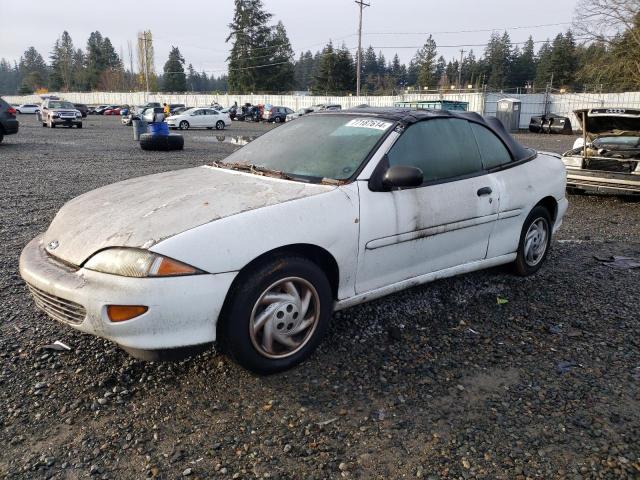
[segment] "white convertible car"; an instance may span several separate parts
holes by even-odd
[[[474,113],[363,108],[339,112],[313,113],[265,134],[220,162],[128,180],[94,190],[71,200],[58,212],[47,231],[30,242],[21,254],[20,271],[38,307],[53,318],[79,330],[109,339],[139,358],[167,358],[194,352],[215,341],[244,367],[263,374],[285,370],[309,356],[328,329],[332,312],[436,279],[508,263],[522,276],[536,272],[545,261],[553,233],[559,228],[567,208],[565,168],[559,156],[534,152],[518,144],[495,119],[485,119]]]

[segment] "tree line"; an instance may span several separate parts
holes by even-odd
[[[330,40],[322,50],[301,52],[296,59],[283,22],[272,23],[273,16],[265,10],[261,0],[235,0],[235,11],[227,41],[230,45],[227,74],[216,76],[196,69],[186,62],[178,47],[173,46],[160,74],[154,72],[151,32],[144,32],[144,49],[138,44],[139,68],[134,74],[132,54],[130,49],[130,68],[126,69],[122,54],[118,55],[109,38],[97,31],[91,33],[84,49],[75,47],[69,33],[65,31],[54,43],[48,63],[34,47],[29,47],[16,63],[0,58],[0,93],[31,93],[37,91],[142,90],[149,81],[149,89],[176,92],[282,93],[296,90],[322,94],[349,94],[355,92],[357,52],[343,44],[337,47]],[[362,94],[395,94],[402,91],[477,89],[500,91],[540,92],[550,88],[568,91],[611,91],[640,90],[640,3],[635,0],[581,0],[575,29],[559,33],[552,39],[536,43],[532,37],[522,44],[512,42],[508,32],[493,32],[481,52],[464,51],[456,58],[447,59],[439,53],[435,39],[430,35],[407,63],[402,63],[397,53],[388,59],[383,53],[370,46],[361,52]],[[602,24],[609,27],[606,32],[599,29]],[[146,60],[140,61],[143,49]]]

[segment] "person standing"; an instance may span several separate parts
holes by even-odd
[[[165,117],[166,118],[170,116],[170,108],[168,104],[167,103],[163,103],[163,110]]]

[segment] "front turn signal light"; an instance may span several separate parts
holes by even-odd
[[[111,322],[120,322],[129,320],[137,317],[145,313],[149,308],[145,306],[119,305],[107,305],[107,314]]]
[[[198,273],[198,270],[188,265],[166,257],[159,257],[150,269],[150,274],[156,276],[165,276],[188,275],[192,275]]]

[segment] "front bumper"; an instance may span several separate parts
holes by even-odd
[[[53,124],[58,125],[75,125],[82,124],[82,117],[67,118],[55,117],[51,117],[51,120]]]
[[[227,293],[237,272],[164,278],[130,278],[96,272],[81,268],[75,270],[55,260],[45,252],[41,236],[37,236],[25,247],[20,258],[20,274],[35,295],[37,306],[51,317],[80,331],[96,335],[132,349],[147,350],[173,349],[213,342],[216,337],[216,324]],[[107,305],[143,305],[149,307],[147,312],[131,320],[118,323],[112,323],[106,315]]]
[[[640,175],[624,173],[617,173],[595,170],[567,167],[567,187],[590,192],[614,194],[619,195],[640,195]]]

